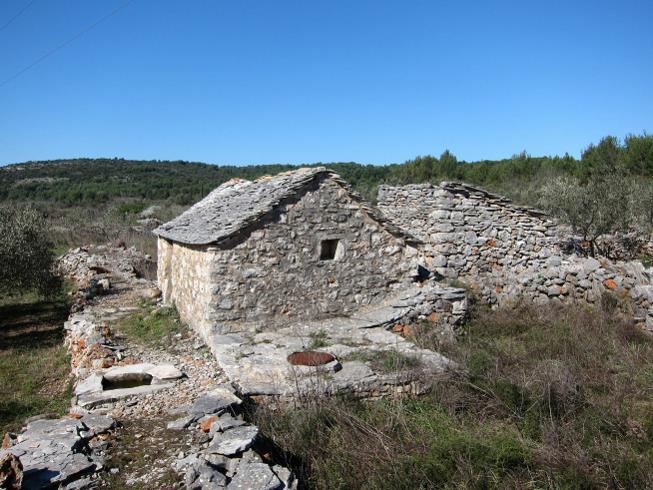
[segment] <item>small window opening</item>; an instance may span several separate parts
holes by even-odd
[[[420,283],[425,281],[428,280],[431,275],[431,272],[423,266],[422,265],[418,265],[417,270],[417,274],[415,278],[415,282],[420,282]]]
[[[339,248],[340,248],[338,239],[329,239],[321,241],[320,254],[320,260],[334,260],[338,254]]]

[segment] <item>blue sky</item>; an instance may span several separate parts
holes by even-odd
[[[465,160],[505,158],[524,149],[533,155],[570,153],[577,156],[586,145],[607,134],[620,135],[653,131],[653,1],[357,1],[135,0],[119,12],[24,73],[0,87],[0,163],[72,157],[121,157],[137,159],[182,159],[224,164],[335,161],[374,163],[400,162],[421,154],[439,154],[446,148]],[[28,8],[0,32],[0,84],[125,2],[118,0],[5,0],[0,3],[0,27],[28,4]]]

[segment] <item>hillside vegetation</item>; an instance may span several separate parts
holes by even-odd
[[[234,177],[251,179],[292,169],[297,166],[284,164],[240,166],[219,166],[195,162],[175,161],[136,161],[121,159],[81,159],[29,162],[0,167],[0,201],[52,201],[67,204],[108,202],[117,199],[140,199],[148,201],[168,200],[178,204],[191,204],[222,183]],[[558,175],[567,175],[583,179],[603,167],[617,168],[627,174],[649,178],[653,177],[653,135],[627,136],[623,142],[614,137],[606,137],[597,144],[592,144],[584,151],[580,160],[567,155],[550,157],[533,157],[524,152],[505,160],[469,162],[460,161],[447,150],[439,156],[421,156],[403,163],[380,166],[345,163],[315,163],[310,166],[324,165],[337,172],[368,198],[374,197],[377,186],[384,183],[395,184],[434,182],[449,179],[475,183],[504,193],[524,202],[535,203],[534,190],[547,180]]]

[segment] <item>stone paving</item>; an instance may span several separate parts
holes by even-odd
[[[449,314],[461,320],[466,308],[464,291],[456,288],[444,288],[426,285],[405,291],[380,305],[364,308],[352,316],[308,322],[291,323],[287,327],[260,331],[260,325],[240,325],[238,333],[213,335],[208,341],[219,365],[241,394],[262,401],[268,396],[287,401],[299,396],[311,395],[328,395],[347,391],[362,398],[376,398],[403,392],[419,393],[425,390],[433,376],[445,373],[457,365],[437,352],[418,347],[389,328],[401,321],[417,317],[427,297],[446,299],[451,308]],[[335,359],[327,364],[316,366],[293,365],[288,360],[289,354],[307,351],[331,353]],[[384,359],[383,367],[376,366],[375,360]],[[433,310],[433,304],[425,310]]]

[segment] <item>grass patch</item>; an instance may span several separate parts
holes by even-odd
[[[167,345],[171,343],[174,335],[183,331],[183,327],[178,314],[175,308],[166,306],[162,307],[158,306],[155,301],[145,301],[140,304],[141,309],[122,319],[119,323],[119,330],[127,336],[138,340],[149,345]]]
[[[329,345],[328,340],[328,334],[325,330],[321,329],[316,331],[309,334],[310,341],[307,347],[310,350],[328,346]]]
[[[19,430],[27,417],[45,413],[64,414],[69,407],[72,389],[72,379],[70,375],[70,359],[63,345],[63,324],[68,315],[70,305],[63,291],[54,299],[43,300],[36,293],[0,298],[0,394],[0,433]]]
[[[343,361],[359,361],[369,363],[370,367],[375,371],[383,373],[390,373],[419,367],[421,364],[420,359],[395,350],[358,350],[343,358]]]
[[[521,306],[515,309],[477,310],[457,342],[445,345],[445,354],[467,368],[466,374],[435,381],[429,393],[418,399],[364,402],[342,399],[307,401],[292,409],[270,412],[260,407],[252,416],[265,433],[286,450],[286,459],[310,488],[653,488],[653,340],[617,313],[614,305],[605,303],[595,307],[538,308]]]
[[[648,268],[653,267],[653,255],[642,255],[636,258],[641,261],[644,266],[644,267]]]
[[[485,488],[491,486],[513,487],[516,473],[527,473],[533,464],[534,452],[513,427],[499,424],[461,426],[452,416],[430,399],[397,402],[379,401],[367,403],[350,400],[327,399],[298,410],[275,412],[260,409],[254,417],[264,432],[280,446],[288,450],[287,464],[291,464],[309,488],[326,489],[375,488]]]

